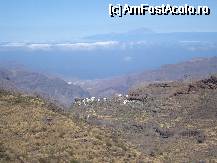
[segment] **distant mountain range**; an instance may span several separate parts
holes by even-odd
[[[60,78],[47,76],[40,73],[30,72],[21,67],[16,68],[16,66],[9,68],[6,65],[6,68],[0,68],[0,88],[12,90],[16,90],[38,95],[53,100],[62,105],[69,106],[76,97],[82,98],[92,96],[101,97],[110,96],[119,93],[126,93],[131,88],[152,83],[168,81],[187,80],[201,79],[207,77],[208,75],[217,73],[217,57],[211,57],[209,58],[197,58],[187,61],[176,64],[172,64],[164,65],[157,69],[151,70],[147,70],[140,73],[135,73],[106,79],[92,80],[76,80],[68,83]]]
[[[134,87],[142,84],[142,85],[155,82],[169,81],[182,80],[187,80],[200,79],[208,76],[208,75],[217,73],[217,57],[212,57],[208,58],[197,58],[184,62],[183,62],[176,64],[172,64],[164,65],[158,69],[145,71],[141,73],[131,74],[123,76],[108,79],[102,80],[86,81],[76,82],[76,84],[80,85],[82,88],[87,89],[90,93],[91,95],[98,96],[107,96],[112,95],[116,93],[124,93],[132,87]]]
[[[46,76],[42,74],[33,72],[29,72],[24,70],[8,69],[0,68],[0,88],[8,90],[15,90],[20,91],[31,94],[38,95],[42,96],[43,97],[57,102],[62,105],[66,106],[70,106],[70,105],[76,97],[87,97],[89,96],[88,92],[83,90],[83,89],[78,86],[71,84],[66,83],[65,81],[59,78],[51,77]]]

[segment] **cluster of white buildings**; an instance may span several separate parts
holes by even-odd
[[[91,104],[95,102],[103,102],[101,101],[106,102],[107,100],[107,98],[101,98],[91,97],[91,98],[77,99],[76,98],[74,104],[78,104],[80,107],[80,105],[84,105]]]
[[[111,100],[111,101],[115,99],[111,98],[112,99],[104,98],[100,98],[92,97],[90,98],[85,98],[83,99],[79,98],[75,99],[74,105],[75,104],[80,106],[85,105],[85,106],[87,105],[95,103],[107,102],[107,101]],[[130,101],[128,99],[129,95],[125,95],[119,94],[115,96],[118,97],[118,101],[122,101],[120,102],[125,105],[129,103]]]

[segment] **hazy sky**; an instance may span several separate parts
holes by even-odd
[[[0,0],[0,41],[68,41],[75,40],[84,36],[114,32],[123,32],[143,27],[148,28],[157,32],[193,31],[201,32],[202,31],[217,31],[217,0],[164,0],[166,1],[160,0],[109,0]],[[122,18],[110,18],[108,14],[108,7],[110,3],[114,4],[118,3],[123,4],[127,3],[133,5],[147,4],[152,5],[170,4],[179,5],[183,5],[186,3],[190,5],[208,5],[211,10],[211,16],[129,16]]]

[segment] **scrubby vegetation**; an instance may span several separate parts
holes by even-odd
[[[75,120],[71,115],[64,112],[61,112],[59,108],[49,108],[51,105],[38,98],[26,96],[20,94],[1,91],[0,94],[0,103],[1,107],[0,116],[0,162],[76,162],[83,162],[87,161],[100,162],[110,162],[114,161],[127,162],[134,160],[139,157],[140,153],[130,144],[118,137],[115,137],[112,131],[102,127],[90,126],[82,121]]]
[[[130,90],[128,99],[130,102],[124,103],[122,97],[113,97],[102,103],[96,103],[88,105],[74,106],[72,108],[72,112],[88,123],[100,126],[104,126],[119,131],[118,134],[129,142],[135,145],[138,150],[146,157],[150,157],[155,161],[157,160],[161,162],[193,162],[202,161],[206,162],[211,161],[215,162],[217,157],[217,138],[216,140],[217,130],[216,126],[217,122],[217,79],[214,75],[209,78],[204,80],[189,83],[177,82],[151,84],[147,86],[141,86],[134,89]]]
[[[59,107],[45,101],[39,97],[32,97],[21,94],[3,91],[0,91],[0,162],[82,162],[217,162],[217,78],[213,76],[209,79],[188,83],[174,82],[153,84],[133,89],[129,92],[129,96],[122,96],[112,97],[102,101],[94,100],[89,103],[78,103],[72,106],[70,110],[66,112]]]

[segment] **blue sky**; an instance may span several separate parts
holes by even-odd
[[[170,32],[189,31],[204,32],[217,31],[217,0],[199,0],[195,1],[185,0],[169,0],[165,1],[161,0],[130,0],[89,0],[91,1],[83,0],[9,0],[0,0],[1,3],[0,8],[0,34],[1,36],[0,41],[39,41],[43,42],[50,41],[55,41],[59,42],[64,41],[72,41],[90,35],[114,32],[123,32],[139,28],[145,27],[157,32]],[[190,5],[208,5],[211,9],[211,16],[133,16],[129,16],[122,18],[110,18],[108,14],[108,6],[110,3],[115,4],[119,3],[123,4],[127,3],[133,5],[137,5],[146,3],[150,5],[161,5],[162,3],[167,4],[181,5],[186,3]]]

